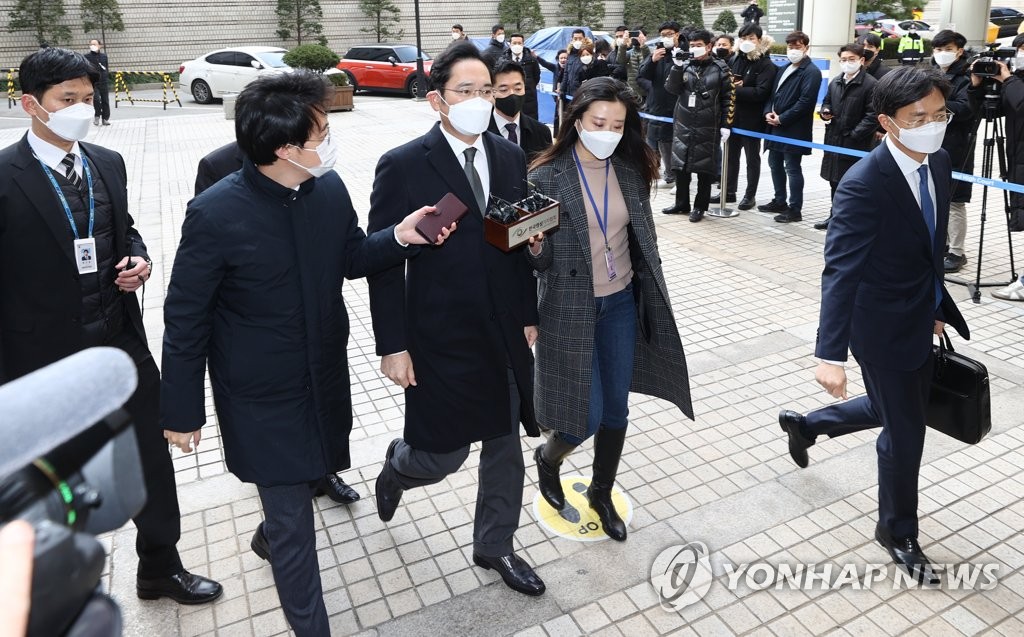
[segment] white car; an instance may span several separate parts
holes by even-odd
[[[906,35],[912,26],[916,28],[919,35],[928,39],[932,39],[936,33],[929,24],[918,20],[903,20],[884,19],[876,21],[880,26],[890,29],[898,36]]]
[[[223,49],[211,52],[183,64],[179,67],[179,85],[182,91],[189,91],[197,103],[207,104],[227,93],[238,93],[250,82],[263,75],[281,73],[291,69],[281,59],[288,50],[278,47],[256,46]]]

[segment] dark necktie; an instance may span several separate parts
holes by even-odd
[[[921,199],[921,208],[931,241],[930,250],[934,251],[934,244],[936,228],[935,209],[929,190],[928,183],[928,168],[927,164],[922,164],[917,171],[919,175],[919,187]],[[942,285],[938,277],[934,275],[935,301],[936,310],[942,301]]]
[[[517,126],[514,122],[504,125],[508,132],[508,139],[513,143],[518,144],[518,136],[516,130]]]
[[[82,180],[75,170],[75,156],[73,153],[69,153],[62,159],[61,164],[64,168],[66,177],[76,189],[81,190]]]
[[[483,186],[479,174],[474,165],[474,159],[477,152],[477,148],[471,147],[464,150],[465,159],[464,170],[478,204],[481,214],[486,213],[486,203]]]

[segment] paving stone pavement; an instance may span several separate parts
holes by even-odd
[[[365,281],[347,282],[344,292],[351,320],[349,351],[353,388],[352,468],[342,474],[364,497],[348,508],[321,499],[316,502],[317,545],[326,602],[334,635],[717,635],[1024,634],[1024,478],[1023,305],[991,299],[986,290],[979,304],[971,303],[963,286],[951,286],[975,337],[969,344],[954,337],[956,348],[988,364],[992,381],[994,430],[974,448],[929,432],[920,480],[921,542],[934,563],[998,565],[998,583],[988,590],[914,589],[894,585],[893,575],[864,589],[851,585],[832,591],[760,587],[755,578],[730,588],[729,567],[747,563],[841,565],[885,564],[888,556],[871,540],[876,511],[875,433],[865,432],[822,442],[810,450],[812,465],[803,471],[793,466],[776,420],[780,407],[808,410],[830,402],[812,378],[823,234],[810,226],[828,214],[828,184],[817,177],[820,154],[807,157],[804,223],[781,225],[756,212],[696,224],[655,213],[665,274],[690,366],[696,423],[661,400],[631,395],[631,423],[618,482],[635,507],[628,542],[579,543],[551,535],[533,518],[533,438],[521,440],[529,475],[515,548],[536,567],[549,589],[540,599],[517,595],[470,562],[478,454],[473,453],[463,469],[436,486],[408,491],[392,523],[377,519],[371,491],[388,442],[402,432],[402,395],[377,371]],[[222,581],[226,595],[215,604],[188,608],[165,601],[143,603],[134,597],[134,530],[129,526],[102,539],[111,556],[103,580],[124,608],[127,635],[289,635],[268,565],[249,551],[248,542],[261,517],[256,490],[226,473],[210,398],[209,419],[198,454],[174,454],[183,519],[180,549],[187,568]],[[233,124],[216,113],[123,120],[93,132],[90,140],[117,150],[126,158],[131,209],[157,267],[145,295],[145,320],[152,349],[159,359],[163,297],[199,157],[233,138]],[[436,118],[427,103],[359,94],[355,111],[330,115],[331,128],[345,150],[338,167],[359,211],[367,211],[376,160],[385,151],[423,133]],[[653,558],[670,546],[701,540],[710,548],[715,578],[706,597],[680,611],[663,608],[649,577]],[[1003,214],[989,214],[982,278],[1008,280],[1010,268]],[[981,194],[976,186],[967,241],[970,268],[976,268]],[[588,474],[592,447],[587,443],[566,461],[566,472]],[[758,191],[761,204],[772,197],[767,165]],[[22,131],[0,129],[0,147],[17,141]],[[856,367],[851,370],[851,394],[864,392]],[[652,202],[656,211],[669,203],[670,195],[662,189]]]

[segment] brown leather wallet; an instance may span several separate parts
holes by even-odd
[[[467,206],[450,191],[435,206],[436,210],[422,217],[414,229],[430,244],[436,244],[436,238],[441,234],[442,228],[447,228],[454,222],[461,220],[468,212]]]

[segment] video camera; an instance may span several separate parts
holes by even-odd
[[[121,635],[121,615],[116,603],[98,590],[106,552],[94,535],[118,529],[140,511],[146,499],[138,447],[130,419],[122,407],[134,391],[138,380],[135,365],[127,354],[114,348],[94,348],[79,353],[0,387],[0,418],[7,440],[15,442],[0,455],[0,526],[19,518],[34,526],[35,537],[28,636],[43,637],[66,635]]]
[[[988,50],[982,52],[976,56],[972,63],[971,70],[972,74],[982,78],[993,78],[999,75],[1000,71],[998,63],[1000,61],[1008,65],[1011,60],[1016,56],[1016,48],[999,48],[998,44],[990,44]]]

